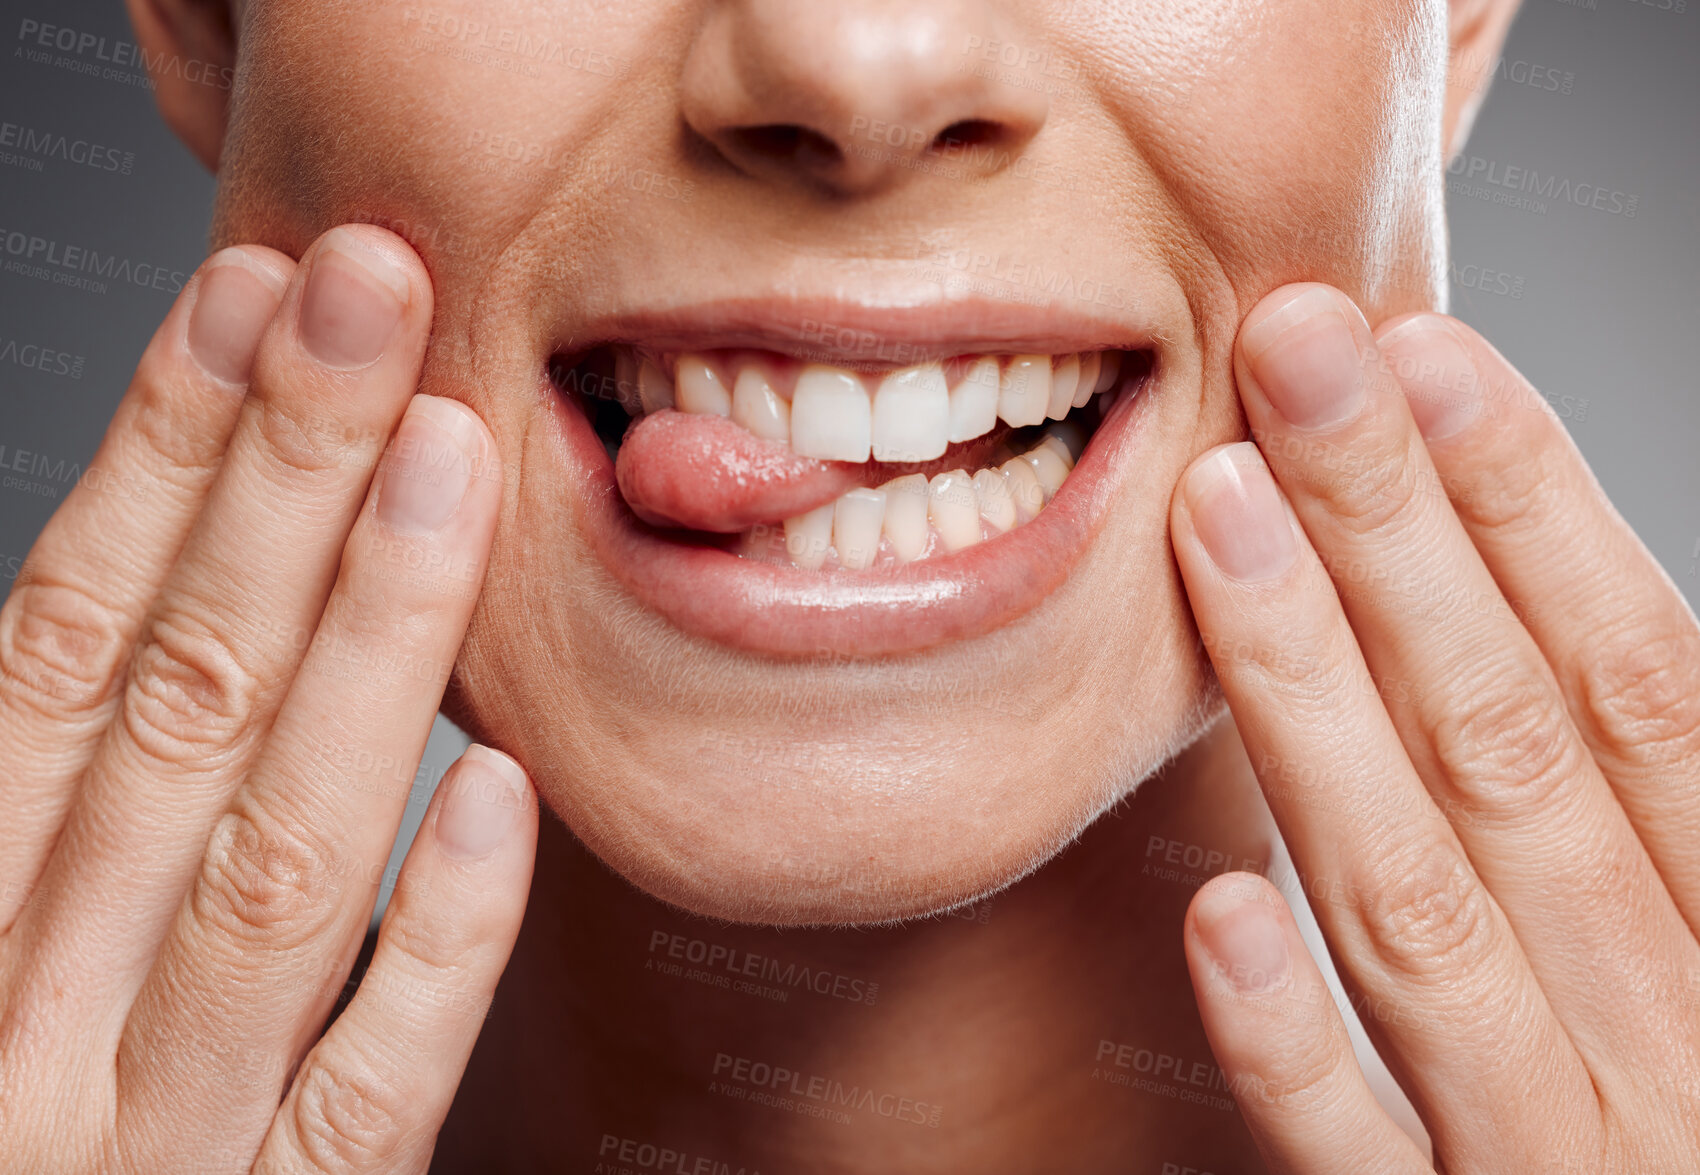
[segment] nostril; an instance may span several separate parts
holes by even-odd
[[[933,141],[933,149],[941,152],[994,143],[1005,135],[1005,128],[997,122],[985,119],[965,119],[951,124],[940,131]]]
[[[801,164],[836,164],[842,160],[843,154],[838,145],[825,135],[795,124],[772,124],[737,128],[727,134],[742,149],[752,155],[768,159],[792,161]]]

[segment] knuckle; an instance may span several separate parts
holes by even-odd
[[[1298,478],[1311,496],[1328,510],[1331,522],[1347,534],[1356,537],[1378,534],[1399,523],[1408,515],[1419,491],[1414,474],[1418,467],[1406,442],[1377,451],[1358,452],[1329,445],[1330,453],[1307,463]]]
[[[1338,1095],[1351,1053],[1350,1043],[1339,1026],[1331,1023],[1322,1031],[1289,1047],[1273,1058],[1256,1074],[1239,1074],[1233,1079],[1236,1094],[1268,1105],[1311,1115],[1322,1114]]]
[[[126,733],[142,751],[159,762],[191,761],[239,742],[258,709],[261,684],[234,651],[230,640],[206,625],[179,613],[155,618],[138,649],[126,692],[123,716]]]
[[[1519,533],[1540,525],[1545,520],[1548,502],[1565,500],[1565,495],[1555,493],[1555,483],[1558,479],[1549,447],[1519,431],[1505,434],[1494,448],[1495,461],[1471,480],[1467,493],[1453,495],[1453,503],[1465,521],[1485,530]]]
[[[1700,630],[1686,624],[1674,629],[1643,626],[1607,641],[1588,653],[1577,671],[1577,693],[1584,709],[1610,750],[1620,756],[1663,767],[1686,763],[1700,755]]]
[[[387,929],[390,944],[409,965],[409,970],[429,975],[440,981],[451,983],[463,974],[476,961],[486,946],[486,937],[482,927],[468,924],[465,918],[435,917],[425,911],[399,910]]]
[[[67,583],[46,581],[29,575],[26,568],[0,612],[0,689],[55,718],[95,711],[117,693],[127,640],[117,615],[86,591]]]
[[[128,400],[122,411],[128,416],[128,427],[156,460],[151,462],[153,475],[189,484],[198,484],[215,470],[223,455],[227,438],[222,429],[203,427],[207,412],[190,410],[183,383],[183,373],[151,348],[140,361]]]
[[[298,1151],[310,1170],[328,1173],[363,1171],[380,1167],[400,1149],[406,1138],[407,1100],[402,1091],[380,1078],[362,1059],[341,1066],[318,1059],[305,1066],[294,1091],[293,1108],[288,1120]]]
[[[1201,631],[1201,639],[1220,675],[1237,677],[1243,686],[1277,697],[1282,705],[1308,713],[1338,713],[1340,690],[1360,659],[1347,637],[1348,630],[1330,625],[1304,626],[1273,639],[1251,635],[1243,637]],[[1330,591],[1320,570],[1315,587],[1324,592]]]
[[[310,837],[276,827],[273,822],[237,810],[223,817],[214,833],[191,900],[191,912],[198,927],[246,947],[262,947],[273,952],[296,949],[329,932],[337,917],[344,884],[334,856]]]
[[[366,431],[352,421],[344,422],[327,413],[314,412],[305,396],[284,404],[276,395],[251,395],[244,404],[244,412],[268,462],[278,479],[292,484],[327,485],[340,482],[351,468],[369,472],[376,465],[376,447]],[[277,387],[281,377],[274,376],[261,382]]]
[[[1485,889],[1478,883],[1459,850],[1443,841],[1427,841],[1404,853],[1377,857],[1370,883],[1362,887],[1363,897],[1357,908],[1376,955],[1394,974],[1419,981],[1442,980],[1472,971],[1487,958],[1495,939],[1493,912]]]
[[[1584,752],[1569,723],[1567,712],[1541,675],[1514,667],[1498,670],[1502,679],[1434,720],[1432,740],[1437,755],[1447,771],[1449,783],[1472,808],[1484,814],[1522,815],[1554,802],[1561,791],[1583,771]]]

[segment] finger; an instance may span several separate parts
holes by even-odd
[[[1173,544],[1198,627],[1261,785],[1342,973],[1363,1004],[1365,1026],[1427,1123],[1469,1123],[1457,1138],[1434,1137],[1450,1169],[1516,1167],[1518,1159],[1550,1154],[1551,1131],[1526,1112],[1527,1105],[1551,1105],[1579,1128],[1599,1119],[1590,1077],[1553,1013],[1497,905],[1476,877],[1452,829],[1424,788],[1402,747],[1323,567],[1293,518],[1255,446],[1243,444],[1220,447],[1195,461],[1182,480],[1170,513]]]
[[[240,1042],[243,1055],[300,1059],[323,1023],[362,939],[421,754],[481,584],[502,490],[493,439],[477,416],[456,401],[422,395],[414,397],[345,551],[340,579],[264,750],[213,833],[203,864],[135,1004],[124,1045],[143,1071],[162,1075],[144,1094],[163,1113],[244,1114],[227,1104],[227,1083],[216,1070],[172,1080],[170,1058],[205,1055],[223,1043]]]
[[[1383,702],[1419,775],[1450,818],[1476,872],[1500,906],[1557,1015],[1590,1058],[1625,1051],[1638,1055],[1670,1039],[1669,1022],[1651,999],[1601,1000],[1595,958],[1640,955],[1669,970],[1700,969],[1700,956],[1645,851],[1574,726],[1542,652],[1511,610],[1448,502],[1402,395],[1390,382],[1371,378],[1375,348],[1366,322],[1342,292],[1306,283],[1278,290],[1248,314],[1238,350],[1238,385],[1252,432],[1333,583],[1373,678],[1384,685]],[[1565,884],[1553,885],[1554,850],[1564,853]]]
[[[1410,1138],[1378,1104],[1358,1064],[1343,1021],[1282,897],[1266,879],[1247,872],[1217,875],[1194,895],[1185,922],[1185,949],[1200,1012],[1215,1058],[1273,1175],[1357,1175],[1365,1171],[1430,1174],[1430,1165]]]
[[[218,251],[197,270],[152,338],[96,454],[31,550],[0,615],[0,746],[7,748],[7,770],[0,789],[0,933],[9,927],[41,866],[114,707],[135,632],[176,557],[210,486],[240,409],[256,347],[295,265],[292,259],[262,246],[241,246]]]
[[[83,988],[92,996],[108,983],[132,995],[194,875],[213,824],[256,755],[326,604],[341,552],[382,448],[416,386],[432,309],[428,276],[401,239],[366,225],[328,232],[305,256],[256,357],[251,390],[218,476],[175,568],[144,623],[117,716],[97,751],[46,876],[48,899],[31,912],[61,945],[39,955],[45,969],[62,962],[61,953],[105,959],[100,981]]]
[[[424,1172],[520,927],[528,893],[537,831],[537,803],[524,773],[510,758],[475,745],[445,777],[406,859],[369,967],[349,1006],[308,1054],[274,1120],[255,1166],[256,1172]]]
[[[1609,502],[1552,408],[1486,341],[1464,324],[1434,314],[1392,320],[1377,331],[1386,369],[1398,378],[1463,525],[1555,672],[1571,715],[1691,928],[1700,930],[1700,742],[1700,626],[1677,588]]]

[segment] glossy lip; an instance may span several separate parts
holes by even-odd
[[[1125,388],[1095,432],[1058,495],[1030,522],[962,551],[879,572],[810,571],[744,559],[713,545],[693,543],[649,527],[635,517],[616,488],[613,463],[584,413],[542,378],[568,446],[584,471],[586,532],[590,546],[613,575],[640,603],[687,633],[746,651],[780,658],[893,656],[984,635],[1030,612],[1065,580],[1099,531],[1130,462],[1165,364],[1151,331],[1029,307],[991,303],[935,304],[901,309],[824,300],[815,305],[755,300],[613,318],[600,324],[586,347],[624,341],[654,348],[739,346],[770,350],[818,361],[889,366],[979,351],[1056,354],[1105,348],[1152,351],[1152,368],[1140,383]],[[832,324],[830,334],[811,324]]]

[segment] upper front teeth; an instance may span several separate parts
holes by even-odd
[[[758,358],[742,353],[680,354],[670,380],[657,361],[622,348],[615,385],[637,393],[618,397],[629,411],[652,412],[671,407],[685,413],[727,416],[758,437],[786,443],[800,456],[850,462],[922,463],[942,457],[948,446],[990,433],[999,418],[1016,428],[1059,419],[1115,384],[1121,365],[1118,352],[1049,355],[980,356],[953,362],[949,376],[945,365],[932,361],[872,377],[820,363],[803,366],[789,381]]]
[[[871,447],[872,407],[861,382],[850,372],[817,365],[805,368],[797,377],[792,402],[791,429],[791,447],[800,456],[861,463],[868,460]]]
[[[881,381],[872,398],[872,456],[875,461],[916,463],[942,457],[947,445],[950,431],[950,397],[942,365],[932,363],[893,372]]]

